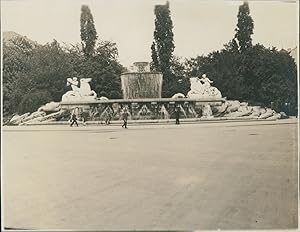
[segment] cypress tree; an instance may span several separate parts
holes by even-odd
[[[94,54],[95,46],[97,38],[97,34],[94,23],[93,17],[91,12],[88,6],[86,5],[82,5],[81,9],[80,26],[81,26],[80,31],[81,38],[82,42],[81,41],[84,54],[86,57],[90,57]]]
[[[170,85],[172,85],[172,74],[171,70],[172,62],[172,54],[175,48],[173,36],[173,25],[170,12],[169,5],[169,1],[164,5],[156,5],[154,11],[156,17],[155,22],[154,41],[151,47],[152,53],[152,61],[153,69],[163,72],[163,82],[162,93],[163,97],[170,97],[171,93],[170,92]]]
[[[151,48],[151,56],[152,60],[151,65],[151,70],[159,71],[159,65],[158,58],[156,50],[156,46],[155,42],[153,42]]]
[[[239,49],[242,52],[251,47],[252,47],[252,40],[251,35],[253,34],[253,30],[254,26],[252,17],[250,15],[250,11],[249,6],[247,2],[245,2],[239,7],[239,11],[237,16],[238,18],[237,28],[234,30],[236,31],[235,38],[238,41]]]

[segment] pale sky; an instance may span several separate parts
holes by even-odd
[[[80,42],[80,16],[82,4],[87,4],[92,12],[97,32],[100,39],[116,42],[119,52],[119,61],[126,67],[137,61],[151,61],[151,52],[150,48],[153,40],[154,22],[154,4],[163,4],[167,1],[157,0],[5,0],[1,0],[2,31],[14,31],[42,44],[50,42],[54,39],[60,42],[73,43]],[[212,0],[208,1],[194,0],[169,0],[172,20],[174,27],[175,55],[182,57],[192,57],[205,54],[222,48],[224,44],[233,38],[237,20],[238,7],[243,1],[222,1]],[[262,44],[268,47],[287,48],[294,48],[298,43],[298,1],[249,1],[250,13],[254,21],[254,29],[253,42]]]

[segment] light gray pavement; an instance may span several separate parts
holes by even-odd
[[[293,119],[273,122],[234,122],[173,125],[129,125],[129,129],[122,129],[118,126],[91,126],[72,128],[65,125],[53,126],[4,127],[2,167],[4,212],[4,226],[15,228],[48,229],[148,230],[240,229],[276,229],[297,227],[298,190],[297,181],[297,120]]]

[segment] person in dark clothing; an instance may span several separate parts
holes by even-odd
[[[176,124],[180,124],[179,120],[180,116],[180,111],[179,107],[176,107],[175,110],[175,114]]]
[[[128,114],[127,110],[125,109],[122,114],[123,122],[122,129],[124,126],[127,130],[127,126]]]
[[[105,122],[106,125],[109,125],[112,118],[112,113],[110,108],[108,108],[106,113]]]
[[[108,125],[110,124],[111,117],[110,114],[107,114],[105,120],[105,124]]]
[[[86,125],[87,117],[87,113],[83,111],[81,114],[81,116],[82,122],[84,126]]]
[[[75,114],[76,113],[73,113],[71,118],[71,122],[70,126],[72,127],[74,123],[75,123],[78,128],[77,118]]]

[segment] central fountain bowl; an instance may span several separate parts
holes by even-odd
[[[148,62],[135,62],[131,68],[129,72],[126,72],[121,75],[121,82],[123,94],[123,99],[134,99],[155,98],[161,98],[162,86],[163,76],[162,78],[162,73],[158,72],[151,72],[150,67]]]

